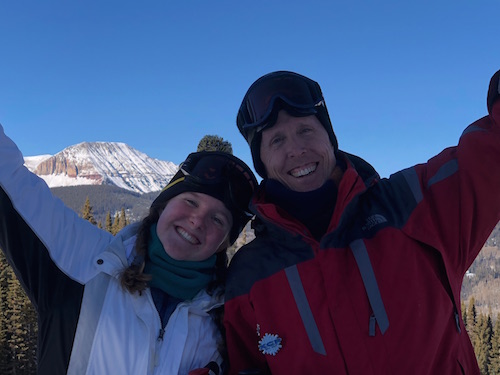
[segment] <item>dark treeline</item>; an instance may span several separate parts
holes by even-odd
[[[36,312],[17,279],[11,267],[9,266],[2,251],[0,254],[0,374],[11,375],[27,375],[36,374],[37,320]]]
[[[151,204],[158,194],[158,192],[139,194],[116,186],[106,185],[81,185],[79,186],[57,187],[51,188],[52,193],[64,202],[66,206],[72,209],[76,212],[80,212],[87,198],[89,199],[93,207],[93,214],[97,222],[103,221],[107,213],[110,212],[113,218],[115,212],[125,209],[128,221],[134,222],[139,220],[146,216],[149,210]]]
[[[98,227],[106,230],[114,235],[115,235],[129,223],[128,219],[127,219],[125,210],[123,207],[120,212],[116,212],[112,220],[110,211],[108,211],[105,218],[103,222],[101,221],[97,222],[94,216],[93,212],[93,208],[88,197],[87,198],[81,212],[80,216]]]

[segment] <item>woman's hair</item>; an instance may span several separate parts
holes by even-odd
[[[135,246],[136,254],[134,259],[130,265],[121,273],[121,285],[132,294],[136,292],[140,294],[148,287],[148,283],[151,279],[151,275],[143,273],[147,257],[148,243],[150,235],[150,227],[157,222],[162,211],[166,206],[168,201],[154,203],[150,208],[149,213],[143,220],[138,230]],[[228,261],[226,250],[229,245],[229,240],[226,240],[225,245],[226,249],[219,251],[216,255],[215,276],[213,281],[208,285],[207,292],[211,295],[216,291],[222,294],[224,291]]]

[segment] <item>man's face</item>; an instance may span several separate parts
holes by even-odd
[[[260,157],[266,169],[267,177],[277,180],[293,191],[302,192],[312,191],[322,186],[331,175],[336,165],[336,160],[333,148],[326,131],[316,116],[296,117],[290,116],[285,110],[281,110],[278,114],[277,122],[271,127],[263,131],[260,150]]]

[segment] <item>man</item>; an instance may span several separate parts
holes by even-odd
[[[250,145],[255,169],[264,178],[251,203],[256,218],[253,225],[257,238],[238,251],[231,262],[227,284],[225,319],[231,374],[479,374],[475,356],[461,317],[460,294],[462,278],[500,218],[500,168],[500,100],[498,71],[491,80],[487,101],[489,115],[475,122],[465,130],[457,146],[447,149],[427,162],[399,172],[386,179],[381,179],[372,167],[362,159],[339,150],[320,86],[309,78],[290,72],[274,72],[260,78],[248,89],[237,116],[238,128]]]

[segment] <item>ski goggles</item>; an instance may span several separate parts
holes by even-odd
[[[236,209],[238,213],[248,217],[252,216],[248,208],[249,203],[257,184],[256,178],[251,170],[243,161],[228,153],[216,151],[202,151],[190,154],[180,166],[181,167],[165,190],[172,188],[175,190],[175,185],[181,182],[185,189],[195,191],[208,194],[222,201],[232,210]]]
[[[286,109],[291,115],[300,116],[315,115],[319,106],[326,107],[320,87],[318,83],[306,77],[293,72],[283,71],[278,71],[266,75],[260,78],[251,85],[246,94],[239,109],[237,117],[237,125],[241,133],[250,145],[256,133],[257,133],[274,124],[269,122],[271,115],[276,114],[279,109]]]

